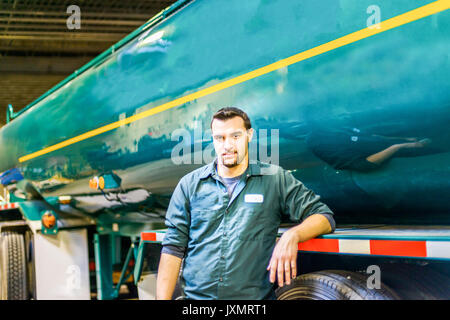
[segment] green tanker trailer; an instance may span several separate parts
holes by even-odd
[[[214,157],[209,125],[212,114],[222,106],[238,106],[248,113],[256,132],[256,138],[250,146],[250,158],[277,164],[289,170],[333,209],[338,226],[336,232],[299,244],[301,275],[294,284],[277,291],[280,298],[319,298],[321,290],[331,291],[334,298],[449,298],[450,220],[450,64],[449,59],[450,1],[378,1],[376,7],[369,1],[197,1],[177,2],[16,114],[9,105],[6,125],[0,129],[0,168],[4,202],[1,217],[1,294],[4,299],[89,299],[94,286],[99,299],[117,298],[121,286],[132,274],[142,297],[151,297],[160,244],[164,231],[164,216],[171,193],[182,175],[211,161]],[[402,270],[427,276],[403,282]],[[381,286],[368,287],[370,279],[380,273]],[[113,281],[113,272],[119,263],[123,266],[120,278]],[[322,288],[324,277],[336,285]]]

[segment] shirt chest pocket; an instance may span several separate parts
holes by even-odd
[[[191,211],[191,224],[190,228],[191,238],[195,239],[200,242],[203,239],[212,235],[218,227],[220,225],[220,221],[221,217],[220,210],[208,209],[204,209],[200,210],[196,209]]]
[[[209,209],[204,209],[198,210],[200,209],[196,209],[191,211],[191,226],[200,223],[208,222],[213,220],[218,217],[217,216],[219,210]]]
[[[250,204],[245,204],[240,207],[230,221],[230,223],[233,227],[233,231],[238,235],[238,239],[243,240],[259,240],[263,238],[268,232],[268,225],[270,212],[264,209],[263,205],[260,203],[254,203]]]

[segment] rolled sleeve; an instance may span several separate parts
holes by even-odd
[[[181,247],[187,247],[190,225],[189,197],[188,196],[187,190],[184,185],[184,180],[182,179],[178,184],[172,195],[166,215],[166,219],[165,223],[168,228],[162,243],[163,246],[170,245]]]
[[[163,253],[175,256],[181,259],[183,259],[185,255],[186,249],[187,248],[176,246],[170,245],[166,245],[162,247],[161,253]]]
[[[332,214],[328,213],[318,213],[325,217],[328,221],[330,225],[331,229],[331,233],[333,233],[334,232],[336,228],[336,224]]]
[[[333,213],[328,206],[321,202],[320,201],[320,196],[315,194],[313,191],[307,188],[288,171],[284,170],[281,176],[281,193],[284,203],[284,214],[289,215],[290,219],[295,222],[302,221],[309,216],[320,213],[320,214],[329,215],[325,217],[330,221],[330,217],[332,218]],[[331,227],[333,227],[330,222]]]

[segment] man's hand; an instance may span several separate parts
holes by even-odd
[[[326,217],[320,214],[313,214],[305,219],[302,223],[286,231],[278,241],[273,251],[271,259],[267,268],[270,272],[269,278],[271,283],[275,283],[275,274],[277,277],[279,286],[282,287],[285,279],[288,286],[291,282],[291,279],[295,278],[297,274],[297,263],[296,265],[298,247],[298,243],[312,239],[322,234],[329,233],[332,229]]]
[[[297,272],[296,261],[297,259],[298,243],[300,239],[298,234],[295,231],[295,227],[285,232],[282,236],[277,243],[275,247],[267,270],[270,270],[270,281],[272,284],[275,280],[275,275],[277,275],[278,281],[278,285],[282,288],[285,278],[287,284],[290,285],[290,280],[296,277]]]

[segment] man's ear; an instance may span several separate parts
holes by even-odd
[[[255,129],[251,128],[247,130],[247,133],[249,138],[249,142],[251,142],[253,136],[254,130]]]

